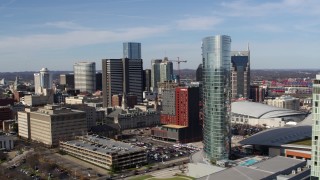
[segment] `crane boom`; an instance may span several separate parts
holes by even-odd
[[[180,85],[180,80],[181,76],[180,71],[180,64],[181,62],[185,63],[188,61],[186,60],[180,60],[178,56],[177,58],[179,60],[171,60],[169,61],[176,62],[178,65],[178,69],[179,79],[179,83]]]

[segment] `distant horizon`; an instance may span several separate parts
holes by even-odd
[[[290,68],[286,69],[275,69],[277,68],[273,69],[269,68],[270,69],[258,69],[252,68],[249,70],[263,70],[267,71],[280,70],[286,71],[295,70],[302,70],[315,71],[319,70],[320,72],[320,68],[316,69],[318,68],[311,69],[313,68],[294,69],[296,68],[288,69]],[[33,71],[34,70],[26,71],[20,71],[4,72],[0,72],[1,73],[30,73],[39,72],[40,70],[41,69],[37,70]],[[73,70],[55,70],[47,69],[51,72],[73,72]],[[186,70],[196,70],[198,69],[183,68],[185,69],[181,69],[181,71]],[[98,69],[99,70],[95,70],[98,72],[103,71]],[[178,69],[173,69],[174,71],[178,71]],[[148,69],[150,68],[145,68]]]

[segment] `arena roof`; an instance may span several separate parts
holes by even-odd
[[[312,126],[308,125],[297,125],[299,126],[288,127],[274,128],[263,131],[260,132],[248,138],[241,141],[240,140],[240,144],[249,145],[254,145],[275,146],[279,146],[300,140],[311,138],[312,134]]]
[[[305,115],[307,113],[298,111],[280,108],[259,103],[246,101],[239,101],[237,102],[233,102],[231,105],[231,109],[232,113],[245,115],[247,116],[256,118],[260,119],[271,118],[277,118],[291,116],[301,115]]]

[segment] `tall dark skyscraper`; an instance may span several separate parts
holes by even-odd
[[[142,102],[143,82],[143,64],[142,59],[130,59],[127,58],[123,59],[102,59],[102,78],[103,84],[102,82],[103,96],[103,103],[104,107],[108,107],[112,105],[112,95],[122,94],[123,90],[123,83],[124,77],[126,82],[126,93],[130,93],[137,96],[137,102],[140,103]],[[126,74],[125,78],[122,74]],[[124,61],[125,65],[122,65]],[[124,70],[127,73],[123,73]]]
[[[249,98],[250,96],[250,55],[249,46],[247,51],[232,51],[231,54],[231,61],[232,65],[231,72],[231,84],[232,98],[234,99],[243,97],[244,98]]]
[[[199,64],[199,65],[196,71],[196,81],[199,81],[197,82],[202,81],[202,64]]]
[[[123,44],[123,58],[134,59],[141,59],[141,43],[133,42],[126,42],[124,43]]]
[[[143,72],[143,87],[144,89],[142,90],[146,91],[150,91],[151,83],[151,69],[145,69]]]
[[[224,159],[227,159],[230,151],[230,110],[231,106],[230,97],[231,92],[230,83],[231,46],[231,37],[224,35],[219,35],[215,36],[207,37],[202,40],[203,78],[203,106],[204,122],[203,129],[204,137],[203,135],[204,151],[206,157],[212,161],[216,161]]]
[[[102,73],[101,72],[97,72],[96,75],[96,90],[102,90]]]
[[[162,61],[161,59],[154,59],[153,61],[152,59],[151,69],[152,67],[151,72],[151,84],[152,90],[153,92],[157,92],[158,86],[159,81],[160,83],[160,65]]]

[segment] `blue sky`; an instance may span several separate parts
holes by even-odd
[[[186,59],[187,63],[181,64],[181,68],[188,68],[195,69],[201,62],[201,42],[202,38],[219,34],[231,35],[232,41],[232,50],[245,50],[248,42],[250,43],[251,57],[251,68],[256,69],[285,68],[320,68],[320,37],[320,0],[314,0],[228,0],[222,1],[216,0],[65,0],[45,1],[41,0],[0,0],[0,72],[17,71],[36,71],[46,66],[49,70],[72,70],[74,62],[85,61],[93,61],[97,63],[97,69],[101,69],[101,58],[122,58],[122,42],[142,42],[142,55],[145,68],[149,68],[151,59],[167,56],[171,59]]]

